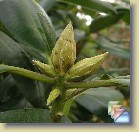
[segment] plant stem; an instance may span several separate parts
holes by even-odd
[[[65,95],[66,91],[64,90],[62,90],[60,96],[52,103],[51,114],[51,118],[53,121],[54,122],[60,122],[60,120],[63,115],[63,110],[65,103],[65,99],[66,95],[65,97],[66,93]]]
[[[65,102],[64,109],[63,110],[64,116],[68,116],[70,109],[71,106],[73,102],[73,99],[71,98]]]
[[[101,87],[114,86],[121,85],[118,79],[110,79],[108,80],[97,80],[89,82],[69,82],[65,83],[65,87],[68,89],[81,88],[94,88]]]
[[[53,121],[54,122],[60,122],[60,120],[63,115],[63,111],[65,103],[66,95],[66,90],[64,85],[62,84],[64,84],[64,80],[63,77],[59,76],[57,81],[54,87],[52,88],[55,89],[56,88],[60,90],[60,94],[58,98],[57,97],[53,103],[52,102],[51,114],[50,112],[51,118]]]
[[[55,79],[39,73],[24,69],[25,68],[22,68],[11,66],[0,64],[0,69],[1,69],[0,73],[4,72],[8,72],[24,76],[24,77],[28,77],[28,78],[44,82],[49,83],[54,83],[55,81]]]
[[[85,91],[90,88],[106,87],[111,86],[122,86],[129,87],[130,85],[130,76],[122,76],[120,77],[121,79],[118,78],[117,80],[117,78],[108,80],[98,80],[90,82],[86,82],[74,83],[76,82],[72,83],[66,83],[65,87],[66,86],[68,90],[66,92],[66,101],[69,100],[69,99],[74,97]]]

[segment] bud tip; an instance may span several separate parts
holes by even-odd
[[[110,53],[108,52],[104,53],[104,55],[106,56]]]
[[[73,30],[72,22],[70,21],[66,28],[67,29]]]

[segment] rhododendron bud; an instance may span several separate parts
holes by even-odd
[[[64,75],[64,73],[66,73],[71,67],[74,63],[76,58],[76,44],[74,39],[74,35],[73,28],[71,22],[70,22],[61,34],[58,40],[57,41],[55,46],[52,51],[51,57],[52,63],[58,74],[59,73],[60,75]]]

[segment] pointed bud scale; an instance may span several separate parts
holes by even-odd
[[[47,105],[50,105],[54,100],[55,102],[55,99],[59,97],[60,93],[60,90],[56,88],[51,91],[47,100]]]
[[[74,35],[73,28],[71,22],[70,22],[61,34],[58,40],[57,41],[55,46],[52,51],[51,57],[52,63],[57,72],[61,75],[62,75],[67,72],[74,63],[76,58],[76,44],[74,39]]]
[[[66,78],[67,81],[81,81],[87,78],[96,72],[103,62],[108,53],[106,53],[93,57],[84,59],[78,62],[73,66],[71,68],[67,73]]]
[[[35,60],[31,61],[34,63],[32,64],[35,64],[42,73],[50,77],[55,77],[56,74],[54,68],[51,66]]]

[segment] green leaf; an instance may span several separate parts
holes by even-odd
[[[117,79],[130,79],[130,75],[126,75],[128,76],[119,76],[115,78]]]
[[[56,41],[55,37],[56,39],[54,28],[51,26],[49,20],[50,22],[49,18],[48,18],[44,15],[41,13],[37,13],[38,17],[39,20],[43,30],[43,32],[45,35],[46,41],[46,45],[49,52],[49,54],[51,54],[51,50],[52,50],[56,42]]]
[[[0,106],[0,112],[8,111],[11,110],[24,109],[25,107],[30,108],[31,107],[32,109],[32,105],[21,95],[15,98],[13,98],[8,101],[4,103],[1,103]]]
[[[43,54],[37,50],[37,49],[25,46],[22,46],[22,47],[26,52],[32,60],[36,59],[42,62],[47,64],[48,62],[48,58],[46,58],[45,54]]]
[[[0,82],[0,112],[6,111],[8,110],[21,109],[27,107],[32,107],[30,103],[25,99],[19,90],[19,89],[16,84],[16,83],[12,77],[13,76],[9,75],[7,76],[3,79]]]
[[[39,3],[43,8],[46,12],[50,10],[55,3],[55,0],[41,0]]]
[[[82,9],[84,13],[89,15],[93,18],[95,18],[98,14],[98,12],[92,10],[86,9],[88,8],[84,8]]]
[[[118,13],[119,14],[123,14],[122,18],[129,26],[130,24],[130,7],[126,6],[127,7],[123,6],[117,6],[115,7]]]
[[[108,15],[104,16],[100,16],[93,20],[93,21],[90,26],[91,33],[92,32],[98,32],[98,31],[110,26],[116,23],[117,23],[120,18],[121,17],[116,16]]]
[[[10,34],[10,36],[20,43],[26,46],[34,48],[44,53],[48,56],[49,56],[54,45],[54,40],[50,42],[50,39],[55,39],[54,36],[50,36],[53,35],[54,35],[54,31],[52,27],[52,25],[49,18],[43,9],[33,0],[19,0],[21,1],[15,0],[3,0],[5,1],[0,1],[0,23],[2,23],[3,24],[5,28]],[[40,19],[38,19],[38,17],[37,13],[41,13],[44,17]],[[5,32],[6,32],[3,28],[2,30]],[[48,37],[50,38],[48,41]],[[46,36],[47,33],[47,38]]]
[[[93,89],[89,89],[84,92],[79,96],[77,96],[76,101],[81,105],[91,112],[93,113],[97,113],[101,112],[102,108],[105,109],[107,109],[108,103],[110,101],[118,101],[123,99],[124,97],[120,92],[111,88],[107,88],[101,87],[102,88]]]
[[[52,121],[50,117],[50,111],[46,109],[35,109],[37,108],[28,109],[24,108],[26,109],[14,110],[3,112],[0,113],[0,122],[3,123],[52,123]],[[60,123],[71,123],[71,121],[66,117],[62,117],[60,121]]]
[[[125,14],[122,18],[129,26],[130,24],[130,11],[126,11],[128,12],[126,13]]]
[[[123,84],[123,85],[118,87],[121,92],[122,94],[123,92],[123,94],[126,99],[130,97],[130,78],[127,78],[123,79],[118,79],[121,81],[119,82]]]
[[[60,123],[72,123],[71,120],[67,117],[62,116],[61,120],[60,118]]]
[[[19,94],[20,96],[20,93],[17,86],[16,87],[16,83],[13,79],[11,75],[8,75],[8,76],[4,78],[4,79],[0,81],[0,103],[4,103],[9,101],[13,98],[16,98]]]
[[[110,53],[121,57],[125,59],[130,59],[130,49],[128,48],[123,47],[125,46],[120,45],[117,43],[113,43],[103,37],[99,37],[96,41],[97,44],[101,47],[102,47],[103,50],[105,50]]]
[[[0,31],[0,59],[4,64],[16,66],[23,67],[30,70],[34,70],[34,69],[32,65],[30,60],[24,51],[20,46],[20,45],[13,40],[5,34],[4,33]],[[44,88],[41,83],[30,79],[15,75],[12,75],[16,83],[16,84],[20,91],[29,102],[35,107],[47,107],[44,104],[43,100],[45,100],[45,97]],[[5,72],[9,70],[7,68],[2,66],[3,67],[0,67],[1,72]],[[33,94],[32,95],[32,96],[29,95]]]
[[[119,79],[118,81],[120,85],[121,83],[121,86],[129,87],[130,85],[130,79]]]
[[[103,12],[107,13],[116,14],[117,13],[115,9],[112,5],[113,4],[107,3],[109,2],[105,2],[98,0],[58,0],[56,1],[64,2],[77,5],[80,5],[85,8],[92,10]]]
[[[26,68],[28,64],[29,67],[32,66],[27,55],[17,42],[16,42],[4,33],[1,30],[0,32],[0,60],[4,62],[5,64],[17,66],[21,65],[22,66],[24,65]]]
[[[127,13],[125,12],[130,11],[130,6],[126,5],[128,6],[117,5],[119,6],[115,6],[115,8],[118,12],[120,14]]]
[[[13,110],[9,111],[0,113],[0,122],[3,123],[45,123],[52,122],[50,118],[50,114],[49,110],[45,109],[37,109],[33,108],[35,109],[29,109]]]
[[[122,19],[128,23],[130,23],[130,10],[127,6],[127,8],[122,6],[118,6],[114,8],[117,10],[117,15],[113,16],[115,15],[113,15],[99,16],[94,19],[91,24],[90,27],[91,32],[97,32],[103,29],[111,26],[112,25],[117,23],[118,21],[118,20]]]

